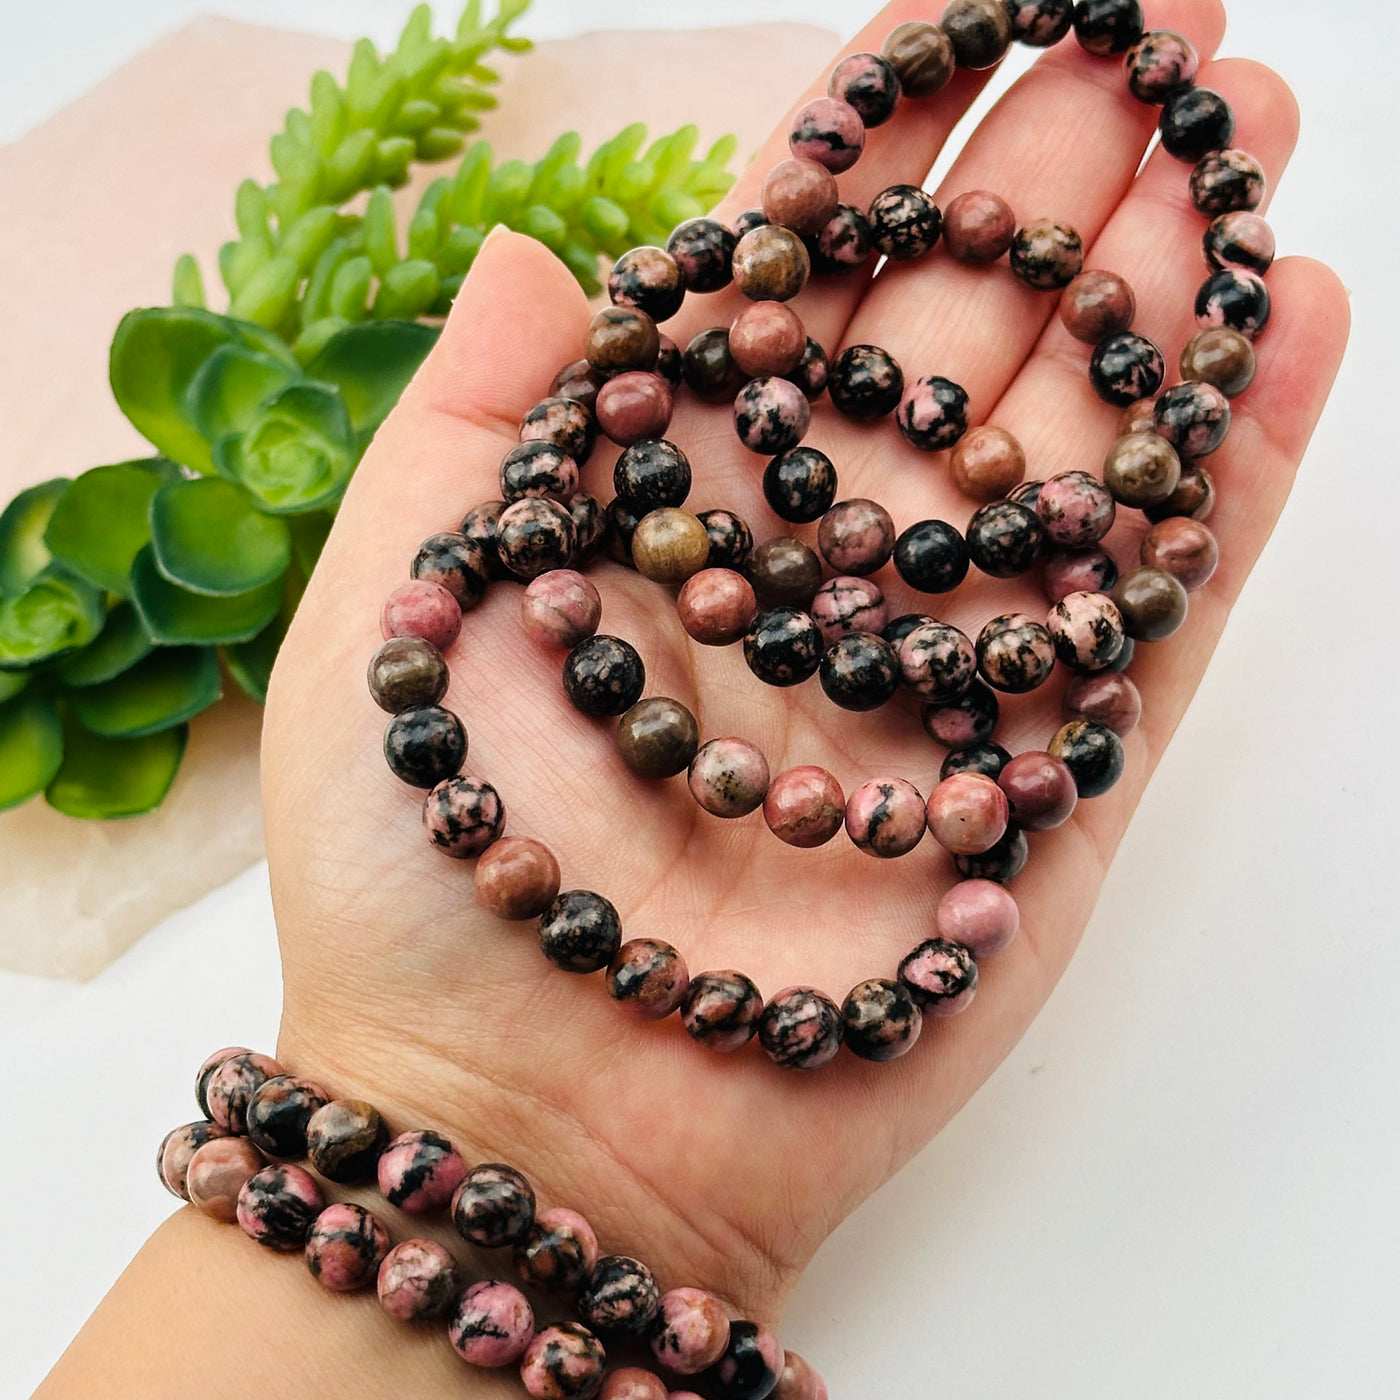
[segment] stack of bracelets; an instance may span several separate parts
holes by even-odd
[[[1235,118],[1220,94],[1193,85],[1199,57],[1183,35],[1145,29],[1137,0],[953,0],[938,23],[900,24],[881,51],[843,58],[822,96],[795,115],[787,158],[764,181],[761,206],[727,225],[701,217],[618,259],[578,360],[562,368],[500,465],[500,498],[471,508],[458,531],[431,535],[386,603],[368,687],[390,719],[383,747],[393,774],[427,793],[423,818],[431,841],[449,856],[474,859],[477,902],[505,920],[538,919],[543,954],[565,972],[604,972],[609,995],[643,1020],[679,1015],[696,1042],[729,1053],[753,1040],[782,1068],[816,1070],[845,1047],[867,1061],[895,1060],[914,1045],[925,1017],[957,1014],[974,998],[980,963],[1016,936],[1020,912],[1006,886],[1027,863],[1027,833],[1053,828],[1118,780],[1142,700],[1126,672],[1137,644],[1171,636],[1217,565],[1213,482],[1201,460],[1219,447],[1256,366],[1252,342],[1268,322],[1273,232],[1255,212],[1266,186],[1259,162],[1231,145]],[[525,1179],[501,1165],[466,1170],[444,1139],[419,1132],[392,1143],[367,1105],[323,1104],[315,1090],[246,1055],[205,1067],[212,1121],[177,1130],[162,1151],[162,1175],[173,1191],[240,1222],[255,1239],[305,1250],[313,1272],[334,1288],[373,1281],[390,1311],[409,1318],[447,1309],[453,1343],[468,1360],[515,1361],[532,1396],[648,1400],[668,1393],[658,1378],[629,1368],[603,1380],[603,1350],[589,1328],[649,1335],[658,1362],[720,1400],[813,1400],[827,1391],[805,1362],[695,1289],[659,1294],[635,1259],[596,1259],[591,1231],[571,1212],[534,1213]],[[440,704],[449,684],[445,654],[494,579],[522,580],[524,628],[543,646],[564,651],[564,692],[584,716],[618,718],[617,753],[638,777],[655,783],[684,773],[695,802],[718,819],[761,813],[780,841],[811,849],[845,832],[874,857],[903,856],[930,831],[963,876],[938,902],[933,930],[888,977],[860,981],[841,1002],[804,985],[765,998],[741,971],[689,972],[680,952],[659,938],[623,939],[618,910],[599,892],[561,889],[559,861],[538,839],[504,834],[505,806],[492,784],[462,772],[467,740],[461,720]],[[1162,351],[1133,329],[1135,295],[1116,273],[1083,270],[1080,235],[1050,218],[1021,225],[999,195],[968,190],[940,210],[921,188],[901,184],[878,193],[865,212],[839,201],[836,179],[902,99],[934,95],[956,70],[996,65],[1014,40],[1045,48],[1071,30],[1092,55],[1123,55],[1131,95],[1160,109],[1161,146],[1191,167],[1190,200],[1209,222],[1194,336],[1180,354],[1181,382],[1165,389]],[[912,381],[880,346],[851,345],[831,362],[787,304],[817,274],[849,273],[877,255],[900,261],[928,256],[939,242],[959,262],[990,265],[1008,253],[1011,273],[1027,287],[1059,292],[1062,324],[1091,350],[1088,376],[1099,398],[1126,411],[1099,475],[1079,469],[1028,482],[1021,445],[1002,428],[968,425],[968,394],[937,374]],[[672,697],[644,696],[645,664],[628,641],[599,633],[601,596],[579,569],[602,554],[672,588],[684,631],[707,647],[741,642],[748,668],[773,687],[818,680],[834,706],[872,711],[902,691],[921,700],[923,729],[949,751],[928,799],[903,777],[874,777],[847,795],[827,770],[805,765],[771,775],[763,752],[742,737],[702,738],[696,716]],[[454,1261],[437,1246],[411,1240],[386,1257],[384,1228],[356,1206],[329,1206],[301,1168],[262,1164],[307,1148],[314,1166],[335,1181],[344,1156],[378,1177],[391,1202],[447,1203],[463,1236],[481,1245],[513,1245],[525,1279],[578,1289],[581,1319],[530,1335],[530,1308],[510,1284],[475,1284],[458,1298]],[[803,439],[822,393],[845,418],[869,422],[889,414],[915,449],[946,452],[956,485],[979,504],[963,532],[941,519],[897,526],[879,503],[838,499],[835,464]],[[665,437],[682,384],[706,402],[730,402],[740,442],[768,460],[762,483],[771,510],[792,525],[817,523],[816,550],[792,535],[759,543],[731,511],[685,512],[692,474],[684,451]],[[875,574],[891,561],[905,586],[931,596],[951,593],[974,567],[999,580],[1041,569],[1049,616],[1002,614],[972,638],[928,613],[889,617]],[[1070,671],[1064,722],[1043,750],[1011,754],[995,742],[999,693],[1028,693],[1049,679],[1057,661]],[[751,301],[729,326],[702,331],[682,351],[657,329],[685,300],[732,284]],[[1122,505],[1148,516],[1138,565],[1123,573],[1101,544]],[[578,488],[599,431],[620,447],[607,507]],[[262,1114],[298,1125],[286,1142],[259,1131]],[[222,1136],[238,1129],[246,1098],[250,1140]]]

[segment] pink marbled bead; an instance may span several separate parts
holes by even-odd
[[[879,634],[887,620],[887,609],[883,593],[877,584],[866,578],[853,576],[840,576],[826,582],[818,589],[808,610],[820,629],[824,643],[829,647],[843,637],[858,632]]]
[[[703,645],[726,646],[740,639],[748,629],[757,611],[755,591],[749,581],[736,571],[723,568],[706,568],[692,575],[682,586],[677,597],[677,614],[687,634]]]
[[[207,1117],[209,1113],[207,1094],[208,1085],[216,1070],[227,1060],[239,1055],[253,1054],[248,1047],[223,1047],[206,1058],[199,1068],[196,1078],[196,1097],[200,1112]]]
[[[935,926],[941,938],[967,947],[978,960],[1002,951],[1014,938],[1019,928],[1019,909],[1013,897],[1002,885],[986,879],[966,879],[952,886],[940,900],[935,913]]]
[[[912,784],[901,778],[871,779],[853,791],[846,804],[845,825],[853,844],[866,853],[883,858],[902,856],[915,848],[926,830],[925,800]]]
[[[669,1400],[666,1386],[655,1374],[636,1367],[624,1367],[607,1375],[596,1400]]]
[[[822,1378],[800,1354],[789,1350],[784,1352],[784,1364],[776,1387],[770,1394],[767,1400],[829,1400],[828,1388]]]
[[[239,1194],[247,1181],[266,1165],[264,1157],[246,1138],[229,1136],[213,1139],[196,1149],[188,1163],[185,1180],[189,1201],[204,1214],[221,1221],[232,1222],[236,1219]]]
[[[619,374],[607,381],[598,391],[595,412],[599,428],[610,440],[623,447],[642,441],[662,437],[670,423],[673,410],[673,396],[670,386],[661,375],[647,371],[634,370]]]
[[[589,1328],[577,1322],[562,1322],[541,1330],[529,1344],[521,1361],[520,1376],[526,1391],[537,1400],[588,1400],[595,1395],[601,1383],[606,1363],[605,1349]]]
[[[520,1360],[535,1335],[533,1310],[522,1292],[511,1284],[497,1280],[482,1280],[468,1287],[457,1302],[448,1324],[449,1340],[459,1355],[471,1365],[490,1368],[504,1367]]]
[[[162,1141],[157,1156],[158,1177],[165,1188],[181,1200],[189,1201],[186,1178],[190,1162],[195,1152],[208,1141],[227,1136],[226,1130],[207,1120],[200,1120],[172,1129]]]
[[[362,1207],[349,1203],[336,1203],[325,1208],[316,1218],[307,1237],[304,1254],[309,1270],[322,1285],[335,1292],[352,1292],[373,1284],[390,1247],[389,1233],[376,1216]]]
[[[724,737],[709,741],[699,749],[689,768],[687,782],[694,799],[705,811],[722,818],[739,818],[752,812],[762,804],[769,785],[769,767],[763,754],[754,744],[740,738]]]
[[[1050,604],[1057,604],[1073,592],[1109,592],[1117,581],[1119,574],[1116,562],[1104,551],[1096,547],[1082,550],[1056,551],[1047,557],[1043,566],[1042,583],[1045,596]]]
[[[521,604],[522,619],[527,631],[536,642],[551,649],[569,650],[596,633],[601,615],[601,598],[595,585],[579,572],[569,569],[554,569],[537,576],[525,587]]]
[[[795,157],[814,160],[836,175],[854,166],[862,153],[865,142],[865,125],[856,109],[843,100],[828,95],[811,100],[799,110],[793,122],[789,138],[790,149]]]
[[[460,1290],[460,1272],[453,1256],[440,1244],[426,1239],[410,1239],[402,1242],[389,1251],[380,1267],[377,1279],[377,1296],[383,1310],[400,1321],[415,1322],[441,1317],[454,1305]]]
[[[1074,678],[1067,687],[1062,701],[1065,713],[1104,725],[1123,738],[1138,726],[1142,712],[1142,700],[1139,690],[1129,676],[1110,671]]]
[[[652,939],[633,939],[621,946],[605,973],[609,997],[638,1018],[647,1021],[663,1019],[677,1010],[684,1001],[689,984],[688,967],[680,953],[669,943]]]
[[[786,304],[776,301],[755,301],[746,306],[731,324],[728,342],[731,356],[738,367],[750,378],[771,375],[790,375],[801,361],[808,339],[802,321]]]
[[[244,1052],[222,1060],[204,1084],[204,1096],[211,1121],[235,1134],[246,1133],[246,1116],[248,1105],[254,1093],[269,1079],[284,1074],[282,1067],[271,1057],[255,1052]]]
[[[391,1205],[412,1214],[423,1214],[445,1208],[466,1173],[465,1162],[448,1139],[432,1131],[414,1130],[401,1134],[390,1142],[378,1159],[376,1170],[379,1189]]]
[[[449,591],[440,584],[427,580],[411,579],[397,586],[388,596],[381,611],[381,630],[386,639],[399,636],[416,636],[428,642],[444,653],[458,637],[462,623],[461,607]]]
[[[526,1237],[514,1246],[513,1256],[517,1271],[524,1282],[541,1290],[574,1294],[591,1275],[598,1262],[599,1250],[596,1234],[588,1221],[578,1213],[564,1208],[554,1208],[538,1212]]]
[[[764,818],[772,833],[785,843],[808,850],[823,845],[839,831],[845,819],[845,798],[839,783],[828,771],[817,766],[805,765],[784,770],[771,780],[763,806]]]
[[[698,1374],[717,1362],[727,1349],[730,1333],[730,1322],[723,1306],[713,1294],[694,1287],[679,1287],[661,1295],[658,1316],[651,1333],[650,1346],[659,1363],[670,1372],[682,1375]]]
[[[953,774],[939,782],[928,799],[926,811],[929,831],[940,844],[953,854],[972,855],[987,851],[1004,835],[1009,818],[1009,807],[1006,795],[989,776],[971,771]]]

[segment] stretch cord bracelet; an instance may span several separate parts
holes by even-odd
[[[1187,595],[1215,572],[1219,548],[1203,522],[1214,505],[1214,484],[1201,461],[1225,440],[1233,398],[1254,378],[1253,340],[1268,321],[1273,235],[1256,213],[1265,179],[1254,158],[1228,148],[1234,117],[1219,94],[1193,86],[1199,60],[1187,39],[1167,30],[1145,34],[1137,0],[1021,4],[959,0],[936,25],[913,21],[892,33],[882,55],[858,54],[837,65],[829,93],[797,114],[789,158],[768,175],[762,205],[728,228],[709,218],[682,224],[663,248],[636,249],[620,258],[608,283],[614,303],[591,320],[583,359],[563,368],[501,465],[502,498],[469,510],[460,530],[428,539],[381,615],[386,642],[369,665],[371,693],[391,713],[385,755],[399,778],[429,790],[423,817],[432,841],[452,856],[477,857],[477,899],[505,919],[539,918],[542,950],[561,968],[580,973],[607,969],[610,994],[650,1019],[678,1010],[693,1038],[727,1052],[754,1037],[779,1065],[815,1069],[845,1045],[864,1059],[892,1060],[913,1046],[924,1015],[960,1012],[973,997],[979,960],[1007,945],[1020,924],[1015,900],[1004,888],[1028,859],[1027,831],[1051,828],[1117,781],[1142,700],[1125,674],[1137,642],[1164,640],[1186,621]],[[637,775],[656,780],[684,771],[695,800],[714,816],[741,817],[761,807],[772,831],[791,845],[818,846],[842,827],[870,855],[903,855],[931,828],[964,877],[939,901],[934,934],[904,959],[895,978],[861,981],[841,1006],[811,987],[786,988],[766,1005],[753,981],[732,969],[690,976],[680,953],[657,939],[622,940],[617,909],[599,893],[561,888],[557,858],[531,837],[505,837],[500,794],[481,778],[461,775],[467,740],[459,718],[439,705],[449,679],[443,655],[495,576],[525,580],[524,624],[544,644],[569,648],[562,676],[569,701],[586,716],[620,716],[618,751]],[[999,196],[972,190],[941,211],[916,187],[886,189],[864,213],[839,203],[833,172],[848,168],[899,97],[932,94],[961,66],[990,67],[1014,38],[1044,46],[1071,27],[1090,53],[1124,53],[1131,94],[1161,107],[1162,146],[1192,163],[1191,200],[1212,221],[1203,244],[1210,272],[1194,307],[1199,331],[1181,353],[1182,382],[1164,390],[1161,351],[1133,330],[1133,291],[1116,274],[1083,270],[1079,235],[1051,219],[1020,226]],[[1025,482],[1025,453],[1004,429],[967,426],[967,394],[952,381],[931,375],[906,388],[902,368],[880,346],[851,346],[831,363],[786,304],[817,271],[851,270],[877,254],[896,260],[927,255],[941,241],[954,258],[990,263],[1009,252],[1012,271],[1027,286],[1058,290],[1065,329],[1092,347],[1088,377],[1099,398],[1126,411],[1102,469]],[[796,685],[819,673],[827,697],[847,710],[875,709],[901,689],[920,697],[926,733],[951,750],[929,799],[905,778],[873,778],[845,797],[832,774],[807,766],[770,776],[765,756],[743,738],[719,736],[702,745],[696,717],[669,696],[643,697],[646,668],[631,643],[597,633],[602,600],[579,568],[602,552],[671,587],[685,631],[705,645],[742,641],[748,667],[769,685]],[[962,533],[943,520],[918,521],[899,534],[887,510],[865,499],[836,502],[837,470],[825,453],[800,443],[822,392],[845,417],[869,422],[889,414],[914,447],[950,453],[954,480],[981,504]],[[764,495],[782,519],[817,524],[817,551],[789,536],[754,545],[750,528],[729,510],[689,515],[690,461],[665,434],[682,383],[706,401],[732,400],[740,441],[769,456]],[[1040,567],[1050,615],[994,617],[976,639],[922,612],[887,620],[883,591],[868,577],[889,562],[913,591],[946,595],[975,567],[1004,580]],[[1001,693],[1024,693],[1046,682],[1057,661],[1074,674],[1064,697],[1069,718],[1044,750],[1012,755],[993,742]],[[735,283],[753,304],[678,352],[656,329],[685,299]],[[1149,516],[1137,567],[1122,574],[1102,543],[1121,504]],[[599,431],[623,448],[606,508],[577,488]]]
[[[333,1098],[264,1055],[230,1046],[206,1058],[196,1075],[196,1098],[204,1117],[167,1133],[157,1155],[158,1176],[166,1189],[214,1219],[237,1223],[250,1238],[274,1251],[303,1254],[312,1276],[333,1292],[352,1292],[374,1286],[384,1312],[403,1322],[445,1321],[450,1343],[465,1362],[490,1369],[518,1365],[523,1387],[538,1400],[668,1400],[668,1386],[653,1372],[631,1365],[609,1371],[601,1334],[649,1348],[656,1366],[717,1400],[827,1400],[826,1385],[799,1354],[784,1351],[770,1330],[730,1314],[715,1295],[689,1286],[662,1292],[650,1269],[629,1255],[600,1256],[597,1237],[586,1219],[569,1209],[537,1210],[534,1188],[516,1168],[495,1162],[469,1167],[447,1137],[421,1129],[393,1136],[381,1115],[364,1101]],[[375,1181],[387,1204],[416,1217],[447,1213],[458,1236],[479,1249],[510,1249],[520,1280],[539,1293],[575,1298],[579,1318],[536,1327],[536,1310],[518,1286],[494,1277],[467,1284],[454,1254],[432,1239],[410,1238],[393,1245],[383,1220],[357,1203],[328,1203],[323,1182],[351,1184]],[[669,1392],[669,1400],[688,1400],[693,1391]]]

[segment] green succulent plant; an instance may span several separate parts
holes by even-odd
[[[698,131],[690,125],[647,144],[646,127],[631,124],[583,159],[579,134],[566,132],[538,162],[496,161],[487,141],[463,142],[494,104],[489,52],[526,52],[531,42],[508,32],[530,0],[500,0],[491,19],[471,0],[451,38],[433,36],[428,6],[415,8],[394,51],[382,57],[367,39],[356,44],[344,85],[324,70],[313,77],[308,109],[292,108],[270,147],[275,183],[242,182],[234,204],[239,237],[220,249],[219,273],[229,299],[225,314],[207,309],[201,269],[187,254],[174,267],[173,306],[134,310],[121,319],[111,346],[110,381],[118,406],[154,449],[149,458],[96,467],[22,491],[0,514],[0,811],[43,793],[51,806],[77,818],[112,818],[148,812],[164,799],[183,759],[189,720],[221,699],[226,678],[261,703],[277,652],[356,464],[426,353],[488,230],[499,223],[534,237],[558,254],[590,295],[600,290],[600,262],[640,243],[662,242],[674,224],[706,212],[732,183],[733,137],[696,156]],[[456,172],[432,182],[401,230],[391,192],[418,161],[441,161],[461,152]]]

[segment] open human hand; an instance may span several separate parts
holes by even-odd
[[[379,752],[384,717],[364,691],[364,664],[379,643],[378,610],[423,536],[456,526],[468,507],[497,495],[497,465],[558,367],[577,356],[589,310],[570,274],[535,242],[500,231],[484,245],[436,348],[365,456],[279,659],[267,707],[263,761],[269,860],[283,953],[285,1004],[279,1056],[296,1073],[375,1102],[397,1129],[429,1125],[455,1138],[468,1158],[516,1162],[547,1201],[588,1214],[606,1250],[640,1255],[667,1285],[698,1284],[771,1323],[807,1260],[835,1225],[950,1119],[1013,1045],[1052,989],[1080,936],[1127,821],[1200,679],[1233,603],[1277,519],[1343,353],[1349,318],[1345,291],[1324,266],[1291,256],[1269,272],[1274,314],[1225,444],[1213,458],[1222,564],[1171,641],[1140,646],[1131,670],[1146,704],[1121,783],[1033,841],[1031,862],[1015,883],[1022,936],[988,965],[967,1015],[927,1022],[919,1046],[897,1063],[876,1066],[846,1055],[810,1077],[783,1072],[753,1052],[718,1057],[691,1043],[676,1020],[641,1027],[611,1005],[599,981],[563,976],[541,961],[528,925],[505,925],[474,905],[470,865],[447,860],[422,837],[419,794],[392,779]],[[885,975],[931,931],[934,905],[955,877],[949,857],[930,840],[898,862],[876,862],[843,840],[806,852],[775,842],[758,817],[723,823],[700,812],[680,781],[646,785],[616,759],[610,724],[583,719],[562,695],[557,661],[524,637],[514,587],[499,585],[464,620],[446,700],[470,733],[468,767],[501,790],[511,832],[539,837],[559,856],[565,888],[597,889],[619,908],[625,936],[666,938],[692,969],[742,968],[766,993],[807,982],[840,999],[855,981]],[[1084,235],[1087,267],[1116,270],[1136,290],[1139,328],[1172,357],[1192,334],[1203,222],[1186,197],[1187,168],[1158,149],[1142,164],[1158,113],[1128,96],[1118,63],[1090,57],[1070,40],[1045,55],[981,122],[934,196],[938,204],[969,188],[998,191],[1023,219],[1050,214]],[[968,389],[973,420],[1004,426],[1024,444],[1032,477],[1100,467],[1120,414],[1096,399],[1085,372],[1087,354],[1055,317],[1057,298],[937,253],[917,263],[813,282],[792,305],[832,357],[846,344],[881,344],[914,376],[937,372]],[[606,630],[633,642],[647,662],[647,693],[675,696],[699,717],[703,737],[737,734],[759,743],[774,770],[805,763],[829,768],[847,791],[871,776],[902,775],[928,793],[944,756],[900,703],[860,716],[836,709],[815,687],[764,689],[735,652],[700,648],[683,633],[666,590],[613,563],[596,570]],[[854,425],[820,402],[807,438],[837,463],[843,498],[869,496],[888,507],[898,528],[934,516],[962,527],[974,507],[954,489],[943,457],[916,453],[891,428]],[[759,460],[736,442],[728,410],[684,400],[669,431],[695,467],[689,509],[731,508],[759,538],[795,532],[765,506]],[[843,200],[863,207],[884,186],[922,182],[982,80],[962,71],[936,99],[905,102],[841,182]],[[1223,93],[1239,117],[1235,145],[1254,153],[1276,186],[1297,135],[1296,105],[1281,79],[1256,63],[1206,60],[1199,81]],[[976,576],[932,609],[968,632],[996,613],[1045,610],[1037,584]],[[1059,683],[1004,703],[1001,739],[1012,750],[1042,748],[1061,721]],[[1147,26],[1184,32],[1207,60],[1225,28],[1218,0],[1147,0]],[[664,329],[677,343],[732,318],[743,302],[733,289],[691,299]],[[757,201],[762,175],[787,152],[785,120],[716,216],[727,221]],[[870,49],[923,6],[898,0],[856,37],[847,51]],[[1135,560],[1142,517],[1123,510],[1106,546],[1121,561]],[[887,569],[879,577],[894,614],[930,610]],[[606,498],[613,454],[600,447],[584,470],[584,488]]]

